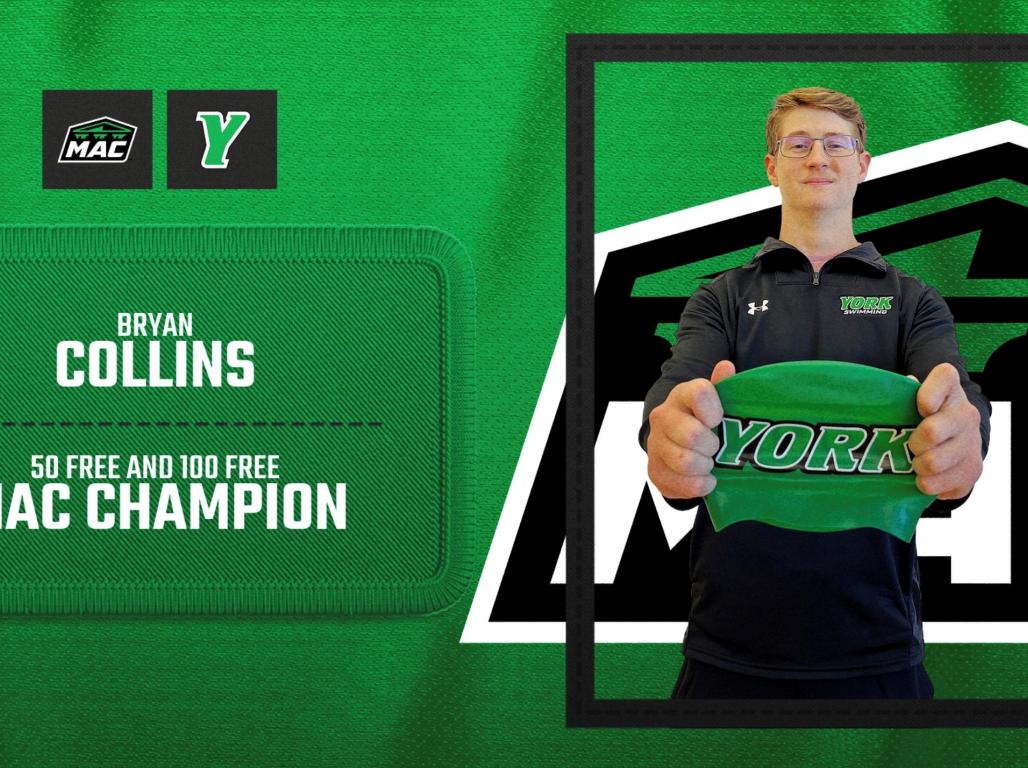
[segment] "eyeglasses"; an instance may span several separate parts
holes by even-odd
[[[780,147],[782,156],[796,158],[802,158],[809,155],[815,141],[821,141],[826,154],[835,157],[852,156],[860,147],[859,139],[849,135],[833,134],[817,138],[805,136],[787,136],[779,140],[776,145],[776,153]]]

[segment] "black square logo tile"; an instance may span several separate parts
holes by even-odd
[[[277,92],[273,90],[199,90],[195,91],[173,90],[167,93],[167,188],[194,189],[273,189],[277,187]]]
[[[147,90],[45,90],[43,94],[42,180],[44,189],[95,189],[150,188],[152,183],[152,92]]]

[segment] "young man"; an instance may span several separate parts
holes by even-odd
[[[646,398],[641,442],[649,457],[649,476],[659,490],[671,499],[695,499],[711,492],[716,482],[711,473],[719,441],[712,431],[724,416],[714,384],[738,371],[785,360],[827,359],[862,363],[918,378],[917,406],[923,420],[908,441],[919,490],[938,497],[935,508],[951,509],[963,502],[980,476],[989,435],[990,405],[968,376],[957,348],[951,314],[935,289],[887,264],[871,242],[858,243],[853,234],[852,203],[857,185],[865,179],[871,158],[866,149],[866,126],[858,105],[847,95],[821,88],[801,88],[776,97],[766,124],[768,180],[781,190],[782,210],[779,238],[769,237],[748,264],[724,273],[692,294],[683,313],[673,354]],[[931,698],[935,691],[924,669],[920,587],[915,538],[909,544],[873,527],[823,534],[787,530],[755,522],[738,522],[715,534],[705,506],[701,502],[690,539],[691,613],[683,649],[686,660],[672,695],[685,698]],[[892,296],[891,312],[842,315],[841,295]],[[766,301],[768,311],[747,314],[747,305]]]

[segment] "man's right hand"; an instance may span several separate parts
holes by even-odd
[[[713,457],[719,448],[719,440],[713,431],[723,420],[723,409],[714,385],[735,373],[734,363],[724,359],[716,364],[709,380],[698,378],[677,385],[662,404],[654,408],[649,415],[650,432],[647,440],[648,470],[649,478],[665,498],[673,499],[689,499],[705,496],[714,490],[717,482],[712,475]]]

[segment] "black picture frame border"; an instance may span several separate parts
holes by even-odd
[[[594,436],[595,305],[594,284],[595,178],[595,64],[605,62],[1028,62],[1028,34],[848,34],[844,35],[768,34],[569,34],[566,39],[566,196],[567,310],[566,613],[566,724],[571,727],[781,728],[1028,728],[1028,699],[986,699],[911,701],[785,700],[729,700],[715,701],[596,699],[595,692],[594,516]]]

